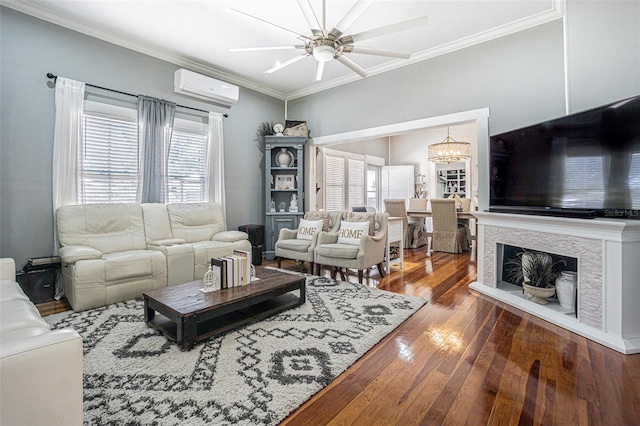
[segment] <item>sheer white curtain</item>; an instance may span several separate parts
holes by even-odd
[[[219,113],[209,112],[207,162],[207,170],[205,188],[205,193],[206,201],[220,203],[226,218],[224,179],[224,158],[223,135],[223,115]]]
[[[58,76],[56,81],[55,98],[55,121],[53,151],[52,184],[54,223],[54,252],[57,253],[57,230],[55,226],[55,214],[58,207],[70,204],[77,204],[78,198],[78,171],[79,153],[82,137],[82,120],[85,83],[72,80]]]
[[[158,203],[164,203],[168,201],[168,160],[176,107],[175,103],[145,96],[138,96],[138,142],[140,159],[137,198],[138,202],[147,203],[151,202]]]

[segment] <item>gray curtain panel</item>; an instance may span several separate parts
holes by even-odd
[[[139,202],[149,202],[166,203],[168,196],[167,182],[168,178],[168,158],[175,114],[176,104],[171,102],[141,95],[138,99],[138,133],[139,151],[141,158],[140,164],[141,172],[141,182],[139,188]]]

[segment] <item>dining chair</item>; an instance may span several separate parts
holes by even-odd
[[[449,199],[431,198],[431,207],[433,224],[432,241],[432,250],[453,253],[460,253],[470,249],[468,226],[458,223],[456,208],[454,199]]]
[[[430,221],[430,218],[416,217],[409,216],[409,223],[414,222],[414,229],[413,231],[411,248],[417,248],[429,243],[428,242],[428,225]],[[411,198],[409,201],[409,211],[416,210],[422,210],[426,211],[428,207],[428,198]]]
[[[385,210],[389,215],[389,217],[398,217],[402,218],[403,222],[404,248],[416,248],[418,243],[417,238],[414,242],[414,233],[417,223],[415,220],[409,220],[406,207],[406,201],[403,199],[384,199]],[[424,242],[426,245],[426,240]]]

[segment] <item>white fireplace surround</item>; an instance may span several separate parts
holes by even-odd
[[[640,254],[640,220],[599,219],[580,219],[482,212],[473,212],[478,219],[478,281],[471,284],[470,288],[534,315],[625,354],[640,353]],[[498,271],[501,266],[501,256],[497,249],[503,244],[577,258],[578,268],[578,288],[577,317],[530,301],[499,286]]]

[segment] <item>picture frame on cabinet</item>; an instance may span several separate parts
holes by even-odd
[[[280,190],[291,190],[295,189],[295,174],[279,174],[275,176],[275,189]]]

